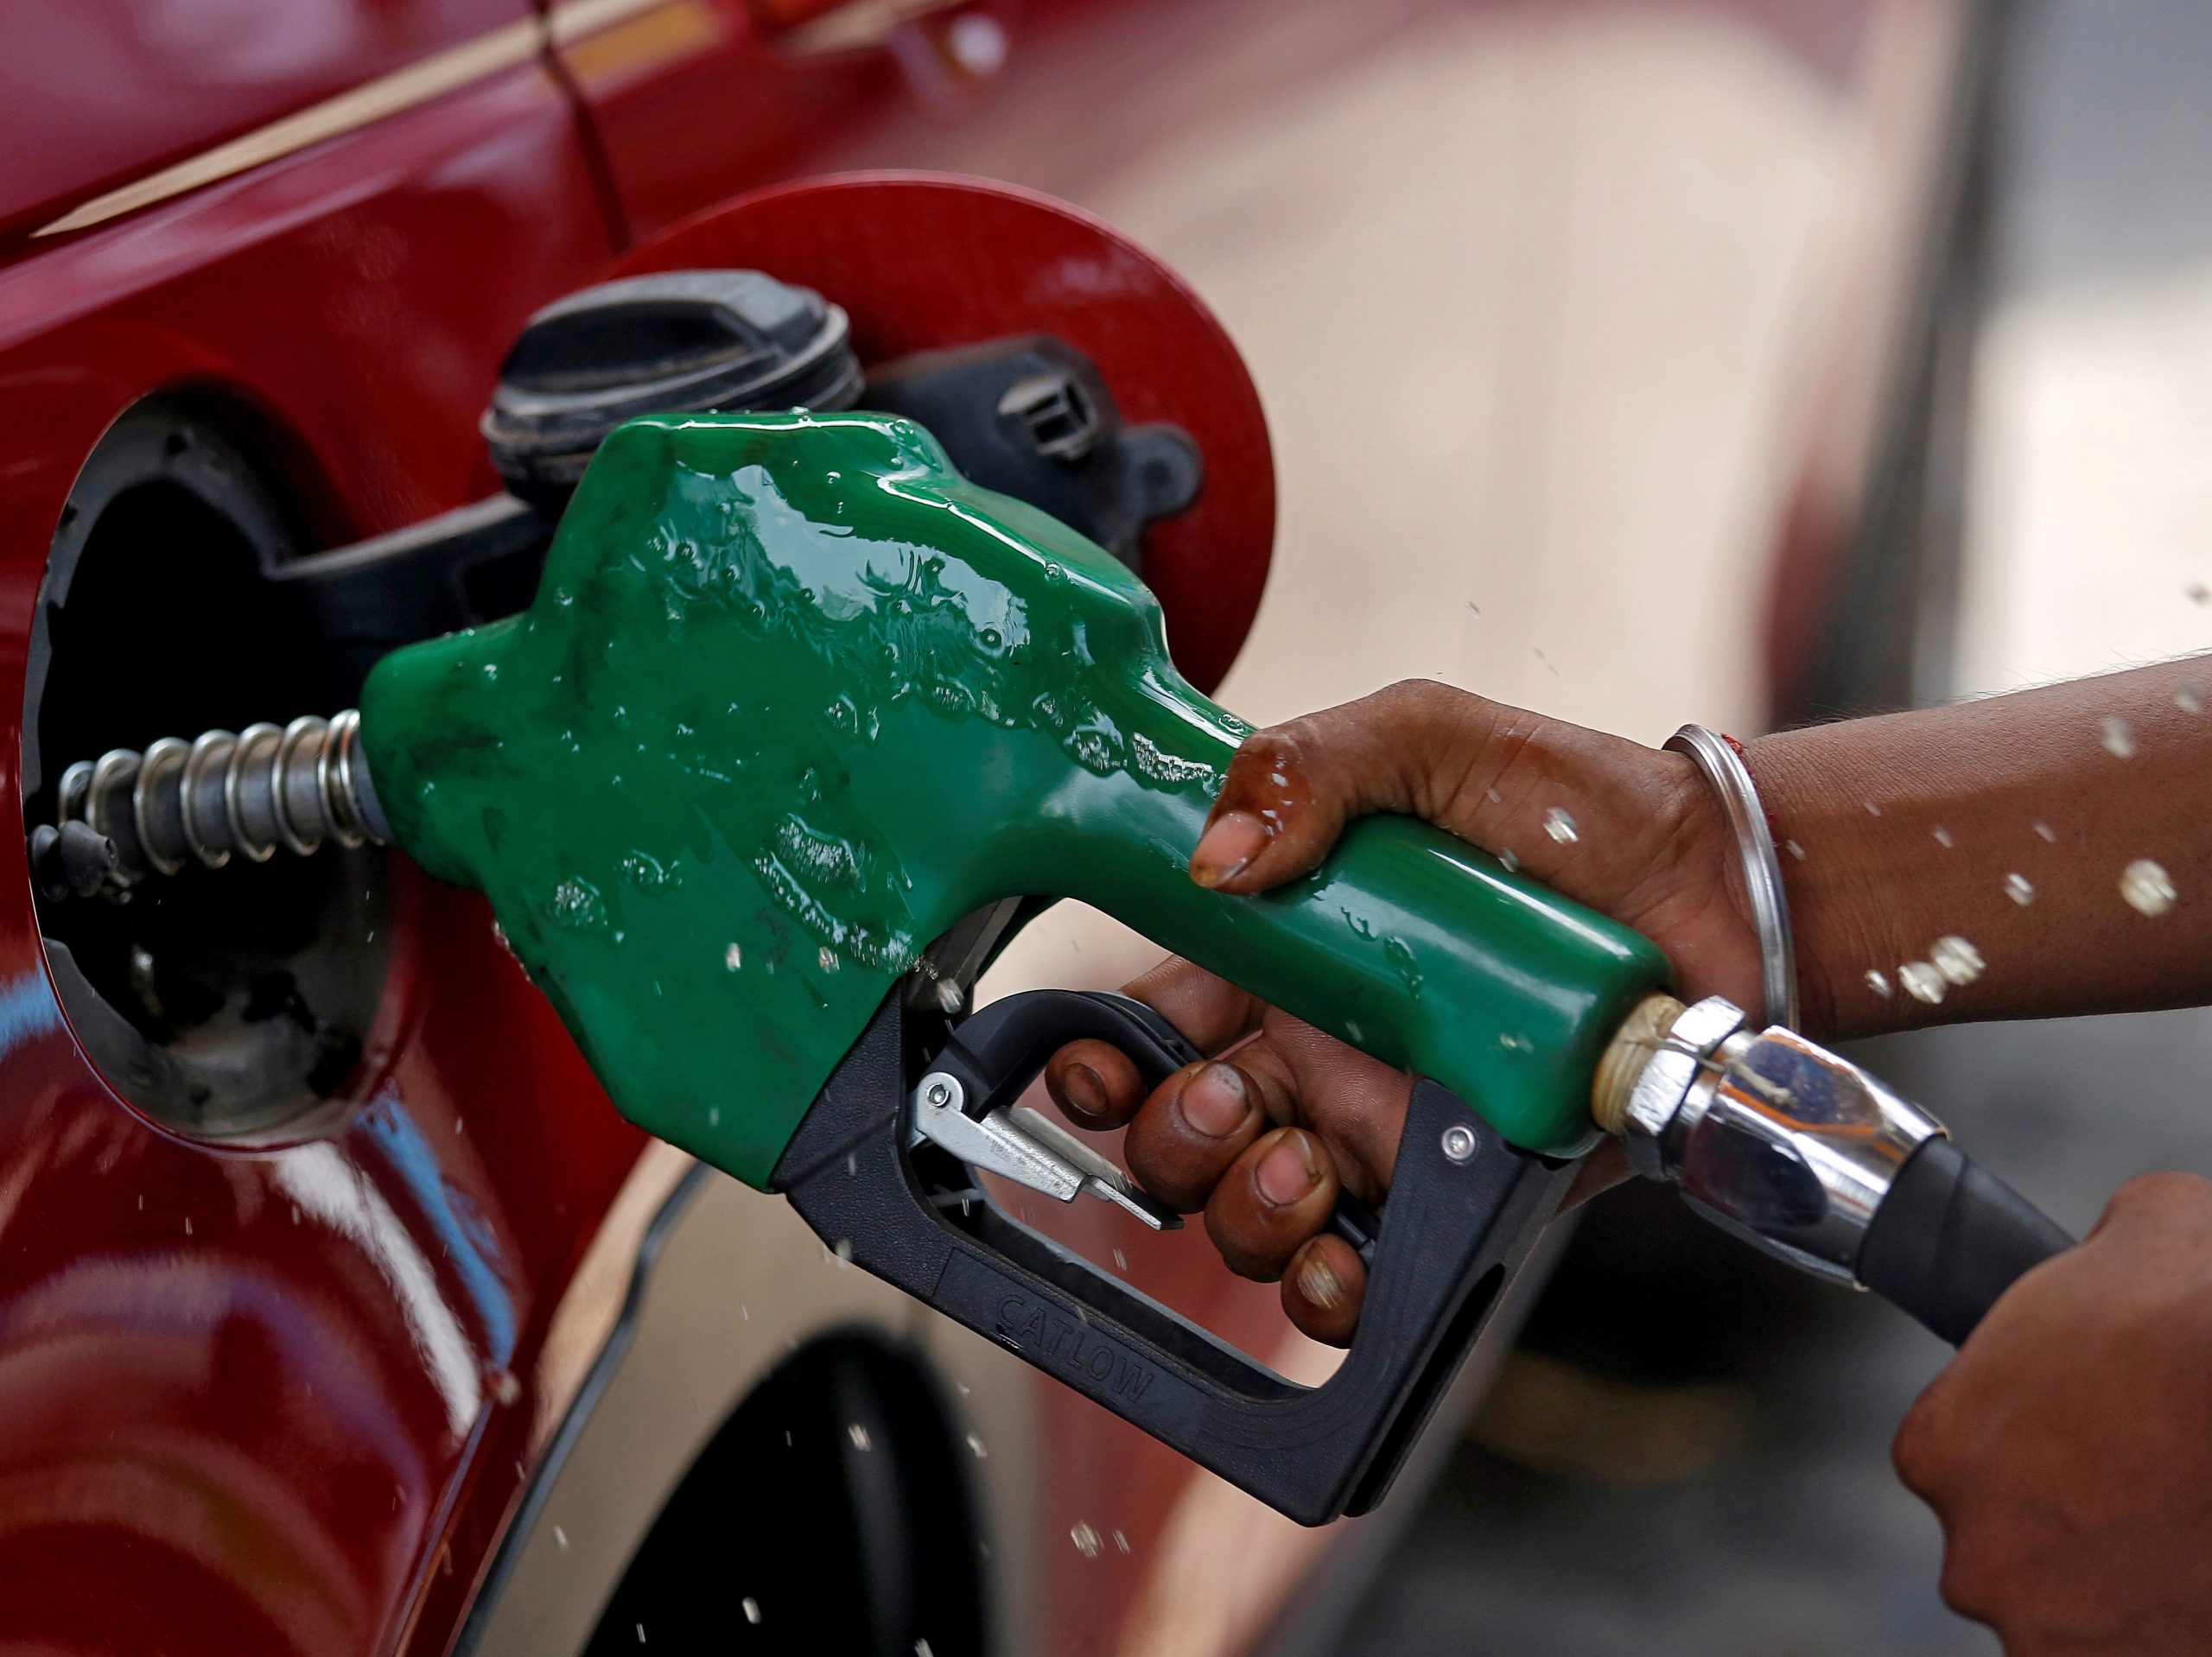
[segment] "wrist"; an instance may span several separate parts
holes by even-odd
[[[1823,1040],[1878,1033],[1917,1022],[1900,1009],[1895,968],[1915,953],[1897,933],[1897,906],[1885,875],[1882,820],[1827,733],[1838,727],[1754,738],[1742,750],[1776,842],[1794,937],[1802,1033]],[[1885,988],[1877,988],[1867,975],[1879,971]]]

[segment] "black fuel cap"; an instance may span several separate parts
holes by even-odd
[[[582,289],[534,314],[503,364],[498,387],[480,428],[495,467],[513,493],[537,505],[558,506],[573,489],[601,441],[621,422],[645,414],[724,410],[849,408],[863,384],[844,311],[811,289],[784,283],[755,270],[692,270],[634,277]]]

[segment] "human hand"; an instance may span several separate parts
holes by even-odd
[[[1760,1005],[1760,968],[1751,920],[1731,873],[1732,853],[1719,814],[1688,759],[1488,701],[1432,682],[1411,681],[1324,713],[1255,733],[1241,746],[1190,863],[1198,884],[1242,896],[1309,873],[1353,817],[1379,811],[1417,816],[1502,855],[1550,886],[1644,932],[1671,957],[1685,996],[1722,994],[1750,1008]],[[1208,1231],[1232,1271],[1262,1281],[1281,1279],[1285,1312],[1309,1336],[1342,1345],[1356,1326],[1366,1273],[1354,1249],[1323,1230],[1342,1186],[1374,1205],[1385,1195],[1410,1091],[1410,1079],[1192,966],[1172,959],[1127,987],[1216,1059],[1180,1070],[1147,1096],[1130,1062],[1102,1042],[1071,1043],[1047,1066],[1047,1086],[1070,1118],[1085,1127],[1128,1127],[1123,1150],[1132,1172],[1153,1195],[1185,1212],[1205,1209]],[[1594,1156],[1572,1201],[1626,1174],[1611,1146]],[[1554,811],[1572,820],[1573,838],[1554,837],[1546,825]]]
[[[2139,1178],[2120,1188],[2083,1244],[2039,1266],[2009,1289],[1905,1418],[1895,1441],[1895,1463],[1904,1482],[1936,1509],[1946,1537],[1941,1591],[1952,1608],[1995,1628],[2011,1657],[2147,1657],[2212,1650],[2212,1181],[2171,1172]]]

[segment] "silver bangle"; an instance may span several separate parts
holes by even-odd
[[[1726,739],[1702,725],[1683,726],[1663,746],[1686,755],[1694,762],[1718,797],[1740,855],[1760,952],[1766,1019],[1795,1030],[1798,1025],[1799,1012],[1793,942],[1782,873],[1775,842],[1753,781],[1738,751]]]

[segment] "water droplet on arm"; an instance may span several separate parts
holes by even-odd
[[[2034,902],[2035,890],[2031,882],[2024,874],[2015,872],[2006,874],[2004,883],[2005,894],[2016,905],[2024,907]]]
[[[1548,809],[1544,821],[1546,834],[1556,842],[1563,845],[1577,843],[1579,832],[1574,818],[1565,809],[1555,806]]]
[[[2136,752],[2136,744],[2132,727],[2126,721],[2116,715],[2105,715],[2101,723],[2101,743],[2104,748],[2116,758],[2125,759],[2133,757]]]
[[[2155,860],[2142,858],[2128,863],[2120,878],[2120,889],[2123,898],[2133,908],[2146,917],[2157,917],[2168,912],[2177,899],[2177,891],[2168,872]]]
[[[2202,714],[2204,710],[2204,703],[2199,692],[2192,686],[2183,686],[2175,692],[2173,701],[2177,708],[2187,714]]]
[[[1101,1551],[1102,1544],[1098,1533],[1088,1521],[1077,1521],[1070,1530],[1071,1540],[1079,1552],[1087,1559],[1097,1558]]]
[[[1926,962],[1915,962],[1900,966],[1897,972],[1898,981],[1915,999],[1929,1005],[1940,1004],[1947,994],[1948,984],[1942,974],[1934,966]]]
[[[1873,994],[1886,998],[1891,994],[1891,985],[1886,975],[1879,969],[1870,969],[1864,975],[1864,981]]]
[[[1933,837],[1940,846],[1947,849],[1954,847],[1955,843],[1953,836],[1948,829],[1939,825],[1932,830]]]
[[[1951,934],[1937,940],[1930,949],[1930,962],[1949,984],[1962,987],[1975,981],[1985,971],[1986,962],[1978,949],[1964,937]]]

